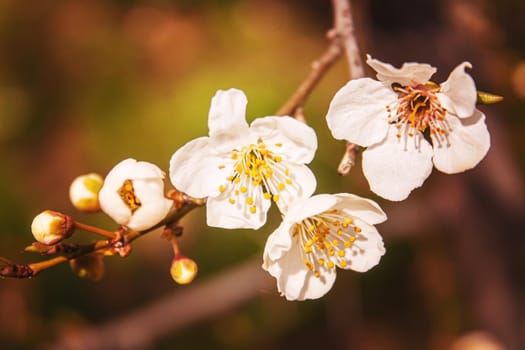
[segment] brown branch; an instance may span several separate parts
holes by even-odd
[[[300,106],[301,108],[307,98],[325,74],[341,56],[342,52],[341,39],[334,35],[331,39],[330,44],[321,57],[316,60],[312,63],[312,69],[310,73],[286,102],[276,113],[276,115],[293,115]],[[332,36],[330,31],[329,36]]]
[[[351,79],[361,78],[365,76],[364,68],[355,33],[353,17],[349,0],[332,0],[334,15],[335,29],[342,41],[343,48],[344,48],[347,60],[350,78]],[[337,169],[338,173],[343,176],[348,174],[354,165],[359,150],[359,146],[347,141],[345,151]]]
[[[175,198],[173,211],[163,220],[156,225],[144,231],[132,231],[134,230],[119,232],[115,233],[115,238],[110,240],[102,240],[96,241],[90,244],[78,245],[70,245],[68,250],[62,251],[56,250],[64,255],[62,255],[46,260],[40,262],[28,264],[16,264],[8,262],[4,259],[1,261],[0,270],[0,277],[25,278],[29,278],[35,276],[40,272],[70,260],[96,252],[110,249],[114,249],[116,252],[125,247],[135,240],[151,232],[160,227],[172,224],[178,221],[193,209],[200,206],[204,205],[205,200],[192,198],[177,192],[177,198]]]

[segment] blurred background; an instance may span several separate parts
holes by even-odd
[[[428,62],[439,69],[433,80],[442,83],[456,65],[468,59],[473,65],[471,72],[479,89],[506,96],[503,104],[484,106],[493,146],[480,166],[464,174],[446,175],[436,172],[403,203],[392,203],[373,196],[362,174],[360,160],[348,177],[339,177],[335,171],[345,144],[332,139],[323,119],[332,96],[349,79],[345,61],[341,60],[319,84],[305,106],[306,121],[318,132],[319,150],[311,166],[318,178],[318,193],[350,192],[377,200],[390,217],[380,228],[387,250],[379,266],[364,274],[340,270],[334,288],[321,300],[291,303],[278,296],[275,283],[260,267],[265,239],[279,224],[279,213],[272,211],[267,225],[260,231],[207,229],[204,209],[195,210],[183,220],[185,230],[180,242],[184,253],[198,261],[200,274],[191,286],[177,286],[168,275],[173,251],[156,231],[135,242],[129,258],[106,258],[106,275],[99,283],[77,278],[65,263],[30,280],[0,280],[0,349],[256,349],[325,348],[366,350],[407,349],[497,350],[525,348],[525,192],[524,188],[525,146],[525,3],[520,0],[426,0],[352,1],[361,52],[398,66],[407,61]],[[333,23],[329,0],[202,0],[50,0],[27,2],[4,0],[0,2],[0,223],[0,255],[19,262],[32,262],[40,258],[20,251],[32,242],[30,223],[35,215],[46,208],[73,214],[78,220],[115,230],[115,225],[102,215],[76,214],[68,201],[68,185],[76,175],[94,171],[105,175],[114,164],[127,157],[150,161],[167,170],[171,154],[188,140],[207,134],[207,114],[211,98],[217,89],[240,88],[248,95],[248,119],[273,114],[290,96],[328,45],[325,35]],[[94,237],[86,233],[77,239],[90,242]]]

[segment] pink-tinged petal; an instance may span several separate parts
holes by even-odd
[[[241,200],[236,200],[234,204],[230,203],[228,200],[227,192],[217,197],[209,197],[207,201],[207,222],[208,226],[230,229],[239,229],[243,228],[250,229],[259,229],[266,221],[267,213],[271,204],[271,200],[266,200],[262,198],[262,193],[255,200],[257,204],[257,210],[254,214],[248,209],[252,206]],[[256,201],[261,198],[260,202]]]
[[[383,240],[375,227],[364,222],[358,219],[356,219],[354,223],[362,229],[361,233],[357,237],[352,247],[345,249],[345,256],[349,262],[343,269],[350,269],[359,272],[365,272],[378,264],[385,251]]]
[[[285,165],[289,172],[288,178],[292,181],[288,183],[283,179],[284,188],[282,191],[271,187],[271,192],[278,195],[279,199],[276,203],[282,213],[286,213],[290,204],[299,199],[303,198],[307,198],[312,195],[316,188],[317,183],[316,178],[312,171],[305,165],[286,162],[282,164]]]
[[[486,155],[490,147],[490,136],[485,123],[485,115],[478,110],[475,110],[473,115],[469,118],[463,119],[459,119],[452,116],[447,116],[447,121],[450,127],[448,138],[448,145],[446,141],[439,144],[434,141],[434,156],[433,161],[437,169],[445,173],[458,173],[472,168],[478,164]]]
[[[367,64],[373,68],[377,73],[377,79],[383,82],[386,86],[390,87],[392,83],[397,83],[406,86],[412,86],[428,82],[432,75],[436,72],[437,69],[428,64],[414,63],[415,62],[406,63],[405,62],[401,68],[396,68],[391,65],[373,58],[369,55],[367,55]]]
[[[287,116],[281,117],[272,116],[256,119],[251,125],[250,130],[257,138],[261,138],[271,151],[278,154],[282,154],[284,158],[296,163],[308,163],[313,159],[317,146],[317,138],[314,130],[305,124]]]
[[[247,101],[245,94],[241,90],[235,89],[231,89],[227,90],[218,90],[214,97],[212,98],[208,121],[209,133],[210,138],[223,134],[228,134],[233,135],[247,131],[248,127],[245,116]]]
[[[473,68],[469,62],[463,62],[452,71],[447,80],[441,84],[440,93],[437,94],[438,98],[445,109],[461,118],[468,118],[474,113],[477,97],[477,93],[474,81],[470,75],[465,72],[465,68]]]
[[[335,197],[339,200],[335,208],[342,210],[349,216],[359,218],[370,224],[376,224],[384,222],[387,218],[387,216],[377,203],[369,199],[360,197],[356,195],[345,193],[335,194]]]
[[[311,217],[329,210],[337,204],[337,197],[333,195],[327,194],[320,194],[307,198],[306,198],[293,202],[289,209],[284,218],[284,222],[294,223],[298,223],[307,218]]]
[[[388,128],[388,113],[386,107],[397,101],[397,95],[391,90],[378,81],[368,78],[363,78],[350,81],[337,92],[330,104],[326,119],[330,130],[335,139],[344,139],[351,142],[365,147],[380,142],[385,138]]]
[[[231,159],[226,156],[215,155],[213,150],[209,145],[209,137],[200,137],[189,142],[177,150],[173,155],[170,161],[170,168],[169,173],[170,179],[175,188],[193,197],[200,198],[215,195],[219,192],[219,187],[225,180],[228,175],[231,175],[232,169]]]
[[[266,242],[263,255],[264,263],[263,261],[263,266],[269,266],[271,262],[279,259],[290,250],[292,243],[292,233],[291,231],[294,223],[282,222],[278,228],[269,236]]]
[[[277,285],[279,292],[289,300],[295,300],[316,299],[321,297],[327,293],[332,287],[336,277],[335,269],[322,269],[320,278],[316,278],[311,271],[307,269],[302,260],[300,247],[298,242],[294,242],[291,247],[290,251],[280,259],[269,263],[266,268],[269,273],[277,279]]]
[[[401,139],[396,137],[397,129],[391,126],[387,138],[382,143],[370,147],[363,152],[363,158],[362,162],[364,174],[368,181],[373,192],[384,198],[394,201],[399,201],[407,198],[412,190],[421,186],[425,180],[430,175],[433,166],[432,161],[433,150],[429,143],[418,132],[415,136]]]

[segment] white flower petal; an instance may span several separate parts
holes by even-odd
[[[141,206],[135,211],[126,226],[134,230],[145,230],[159,223],[168,213],[173,203],[172,201],[164,197],[164,182],[160,179],[147,179],[145,180],[135,180],[133,183],[134,190],[137,197],[141,202]]]
[[[445,173],[458,173],[472,168],[478,164],[486,155],[490,146],[490,136],[485,123],[485,115],[478,110],[475,110],[471,118],[459,119],[452,116],[447,116],[447,121],[451,129],[448,136],[448,145],[444,143],[441,146],[434,142],[434,156],[433,161],[437,169]]]
[[[276,190],[272,192],[279,195],[279,199],[277,202],[278,207],[283,213],[287,212],[289,204],[301,198],[306,198],[312,195],[316,188],[317,183],[315,176],[308,166],[300,164],[290,163],[283,163],[289,171],[289,177],[292,181],[291,184],[285,184],[284,190],[280,191]]]
[[[249,205],[242,201],[238,200],[232,205],[228,200],[227,194],[226,193],[218,197],[209,197],[207,201],[207,223],[209,226],[230,229],[246,228],[249,229],[259,229],[266,221],[267,213],[271,204],[270,200],[261,199],[258,203],[256,213],[251,213],[249,210]]]
[[[294,224],[294,223],[282,222],[280,225],[267,239],[264,250],[263,257],[264,261],[262,266],[266,269],[273,261],[275,261],[279,259],[290,250],[292,243],[292,235],[291,230]]]
[[[224,155],[222,156],[214,154],[213,148],[209,146],[210,138],[206,137],[201,137],[187,143],[176,151],[173,155],[170,161],[170,179],[175,188],[195,198],[201,198],[213,195],[217,195],[219,191],[219,187],[225,180],[231,171],[231,159]]]
[[[477,98],[477,93],[474,81],[470,75],[465,72],[465,68],[472,68],[471,64],[468,62],[463,62],[452,71],[447,80],[441,84],[440,92],[437,95],[441,103],[445,109],[461,118],[467,118],[473,115]]]
[[[241,132],[245,132],[248,128],[245,116],[247,101],[245,94],[241,90],[235,89],[231,89],[227,90],[218,90],[214,97],[212,98],[208,121],[209,133],[210,138],[222,134],[227,134],[234,135]]]
[[[364,174],[368,181],[372,191],[384,198],[395,201],[399,201],[407,198],[411,191],[416,188],[421,186],[432,170],[432,148],[428,142],[418,133],[416,135],[405,140],[396,138],[397,129],[391,126],[387,138],[380,144],[374,145],[366,149],[363,153],[362,165]],[[418,138],[417,143],[415,139]]]
[[[339,201],[334,208],[339,209],[351,216],[359,218],[370,224],[377,224],[383,222],[387,219],[387,216],[377,203],[369,199],[360,197],[356,195],[345,193],[341,193],[334,195]]]
[[[364,222],[356,218],[355,222],[362,230],[351,248],[346,248],[346,255],[351,257],[350,262],[344,269],[350,269],[359,272],[365,272],[378,264],[385,251],[383,240],[375,227]]]
[[[279,292],[286,297],[287,300],[297,300],[314,299],[319,298],[326,294],[332,287],[336,277],[336,273],[335,269],[323,269],[319,278],[315,277],[313,273],[307,269],[302,261],[300,247],[296,242],[292,246],[289,252],[280,259],[268,265],[268,272],[277,279],[277,284]]]
[[[317,138],[314,130],[305,124],[293,118],[285,116],[282,117],[270,116],[268,117],[258,118],[252,123],[250,128],[252,133],[263,139],[268,148],[275,153],[283,153],[289,161],[300,163],[308,163],[313,159],[317,146]]]
[[[411,63],[404,63],[401,68],[396,68],[391,65],[373,58],[369,55],[367,55],[367,64],[373,68],[377,73],[377,79],[381,81],[389,87],[393,83],[397,83],[406,86],[411,86],[426,83],[436,71],[436,69],[430,65],[410,62]]]
[[[336,205],[338,201],[336,196],[328,194],[321,194],[306,198],[293,202],[285,216],[284,221],[290,223],[295,223],[300,222],[306,218],[314,216],[323,212],[327,211]]]
[[[344,139],[364,147],[374,144],[383,140],[388,130],[388,113],[386,109],[387,106],[397,101],[397,95],[391,90],[378,81],[368,78],[363,78],[350,81],[337,92],[330,104],[326,119],[330,130],[335,139]]]

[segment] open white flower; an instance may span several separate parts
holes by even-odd
[[[471,68],[470,63],[464,62],[455,68],[444,83],[439,85],[428,80],[437,70],[428,64],[406,63],[399,69],[368,56],[367,63],[376,70],[378,81],[369,78],[353,79],[338,91],[331,102],[327,117],[328,125],[335,139],[344,139],[367,148],[363,153],[363,170],[372,190],[379,195],[390,200],[404,200],[412,190],[422,185],[431,172],[433,165],[439,170],[445,173],[457,173],[473,168],[484,158],[490,146],[490,138],[485,122],[485,115],[475,108],[477,93],[473,79],[465,72],[465,68]]]
[[[175,152],[170,161],[170,177],[173,184],[177,189],[197,198],[207,197],[207,224],[214,227],[231,228],[259,228],[266,222],[266,215],[273,199],[281,211],[286,211],[287,203],[297,197],[309,197],[315,189],[316,183],[314,175],[305,164],[311,162],[317,147],[317,141],[315,133],[312,128],[290,117],[270,116],[256,119],[250,126],[245,119],[246,97],[242,91],[234,89],[224,91],[219,90],[212,100],[208,119],[209,137],[201,137],[189,142]]]
[[[158,167],[151,163],[128,158],[117,164],[108,174],[105,179],[104,184],[99,193],[99,198],[101,209],[116,222],[129,228],[135,230],[145,230],[160,222],[168,213],[172,205],[172,200],[167,199],[164,194],[164,181],[165,173]]]
[[[276,278],[279,292],[289,300],[315,299],[324,295],[331,289],[336,277],[336,267],[364,272],[375,266],[385,252],[382,238],[374,226],[386,220],[386,215],[375,202],[350,194],[342,193],[333,195],[323,194],[296,201],[290,207],[281,224],[269,237],[265,245],[263,268]]]

